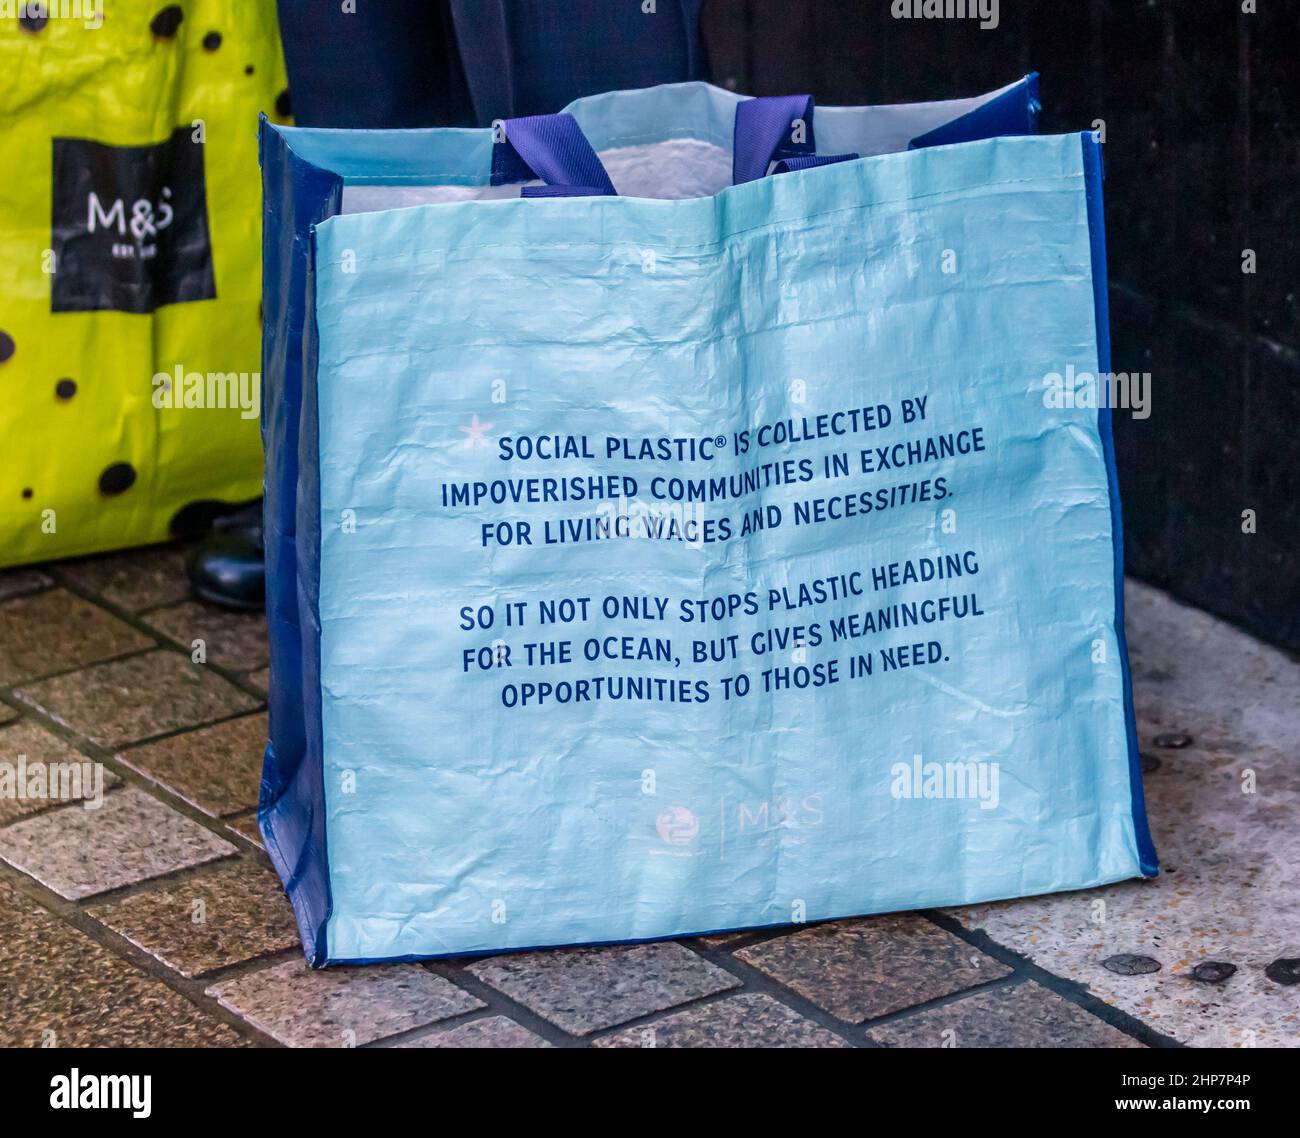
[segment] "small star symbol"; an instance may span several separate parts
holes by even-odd
[[[465,447],[489,446],[489,440],[485,433],[494,425],[490,423],[481,423],[476,412],[472,418],[471,424],[467,426],[460,426],[459,430],[466,435]]]

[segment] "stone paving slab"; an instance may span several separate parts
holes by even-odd
[[[224,610],[209,604],[190,600],[176,605],[151,611],[144,615],[143,620],[152,628],[180,644],[187,651],[193,652],[196,640],[202,640],[207,661],[235,672],[248,671],[265,668],[269,660],[267,626],[264,614],[253,614]]]
[[[0,728],[0,761],[12,764],[17,772],[20,761],[43,764],[47,768],[52,765],[81,764],[81,789],[84,795],[93,794],[93,783],[98,779],[100,788],[105,793],[122,782],[116,774],[99,764],[97,770],[88,772],[87,764],[93,764],[90,759],[34,721],[21,718]],[[33,797],[0,797],[0,826],[16,820],[65,803],[57,797]],[[48,777],[46,794],[54,795],[55,790],[48,786]],[[86,783],[86,773],[90,773],[91,784]],[[35,790],[35,786],[27,786],[24,791]]]
[[[1026,982],[1010,988],[1002,987],[978,991],[942,1005],[907,1015],[891,1022],[870,1028],[867,1034],[876,1044],[889,1047],[1062,1048],[1141,1048],[1140,1042],[1058,995],[1034,983]]]
[[[396,1044],[398,1048],[466,1048],[481,1049],[498,1048],[544,1048],[552,1046],[546,1040],[504,1016],[497,1015],[481,1018],[450,1028],[440,1030]]]
[[[106,796],[99,809],[86,809],[80,804],[62,806],[0,828],[0,858],[65,898],[74,899],[98,894],[235,853],[236,847],[137,788],[124,788]]]
[[[1268,967],[1280,958],[1300,958],[1300,712],[1300,663],[1149,587],[1130,583],[1126,591],[1129,639],[1140,733],[1144,751],[1161,762],[1143,781],[1162,871],[1156,879],[1121,883],[1104,889],[966,908],[953,915],[1057,974],[1086,984],[1096,995],[1176,1040],[1211,1046],[1300,1046],[1300,987],[1270,980]],[[1119,953],[1149,956],[1160,970],[1138,975],[1118,975],[1102,963]],[[1216,984],[1194,978],[1197,964],[1214,961],[1236,965],[1236,973]],[[1192,736],[1191,746],[1157,747],[1155,738],[1177,732]]]
[[[300,958],[216,984],[206,991],[220,1003],[281,1042],[293,1046],[351,1047],[358,1046],[481,1008],[483,1001],[417,965],[403,964],[334,968],[312,972]]]
[[[620,1030],[594,1041],[595,1047],[690,1048],[740,1048],[745,1047],[784,1048],[842,1048],[850,1046],[845,1040],[764,994],[744,993],[698,1005],[645,1024]]]
[[[816,925],[738,950],[735,955],[846,1023],[859,1023],[1005,976],[1010,969],[916,914],[900,914]]]
[[[299,945],[291,907],[272,868],[248,857],[216,864],[172,882],[89,908],[89,914],[184,976],[191,977]]]
[[[183,570],[184,551],[176,546],[161,546],[88,558],[62,564],[56,569],[59,579],[83,592],[92,593],[123,610],[134,612],[188,599],[190,591]]]
[[[267,714],[261,713],[228,720],[212,726],[172,736],[157,742],[119,752],[117,757],[126,765],[213,817],[236,814],[257,807],[262,763],[267,741]]]
[[[741,985],[739,980],[677,943],[662,943],[574,949],[493,956],[468,965],[468,971],[571,1034],[581,1036],[645,1015]]]
[[[197,726],[256,708],[259,702],[205,667],[192,665],[187,658],[170,651],[154,651],[23,686],[15,691],[19,698],[99,745],[115,748],[187,727]]]
[[[0,684],[8,685],[134,652],[153,646],[149,638],[96,605],[62,589],[49,589],[0,604]]]
[[[239,1034],[166,987],[0,881],[0,1046],[193,1047],[242,1045]]]

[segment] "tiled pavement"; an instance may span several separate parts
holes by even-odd
[[[302,962],[289,909],[260,846],[253,816],[265,728],[265,621],[220,612],[187,599],[177,550],[158,549],[0,574],[0,760],[96,761],[106,769],[102,809],[0,798],[0,1044],[479,1047],[614,1046],[1043,1046],[1142,1047],[1172,1042],[1300,1045],[1300,890],[1294,872],[1300,850],[1300,665],[1146,587],[1129,585],[1130,634],[1152,819],[1166,869],[1156,880],[943,913],[906,914],[654,944],[310,972]],[[1131,976],[1112,971],[1120,954],[1147,958]]]

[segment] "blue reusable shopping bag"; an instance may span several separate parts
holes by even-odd
[[[271,729],[258,818],[314,965],[666,937],[1075,889],[1156,872],[1141,793],[1122,615],[1120,524],[1108,409],[1050,399],[1051,377],[1108,371],[1099,145],[1091,135],[1033,137],[1034,84],[1028,81],[963,105],[812,109],[806,101],[747,101],[699,83],[602,96],[496,131],[313,132],[264,126],[268,609],[272,644]]]

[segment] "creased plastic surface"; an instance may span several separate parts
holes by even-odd
[[[1084,147],[1092,140],[1064,136],[987,141],[827,166],[676,204],[605,198],[456,204],[329,218],[315,230],[321,518],[357,517],[356,529],[323,524],[319,567],[323,766],[332,906],[328,959],[370,959],[654,937],[1079,888],[1141,874],[1150,848],[1139,814],[1117,611],[1112,477],[1097,411],[1045,407],[1043,377],[1070,367],[1096,373],[1099,361]],[[466,428],[491,435],[725,439],[757,426],[882,405],[894,418],[845,440],[785,445],[705,471],[851,452],[979,429],[984,449],[832,482],[795,480],[704,509],[709,518],[777,506],[785,524],[695,548],[668,539],[480,546],[481,522],[593,511],[443,507],[444,483],[535,475],[699,475],[672,461],[638,467],[624,458],[502,464],[496,446],[465,445]],[[689,662],[691,640],[803,627],[809,665],[876,651],[876,672],[821,687],[722,699],[722,677],[782,665],[788,651],[721,664],[586,659],[559,670],[462,670],[462,650],[483,640],[667,637]],[[681,676],[709,683],[708,700],[606,698],[505,707],[503,685],[527,680]],[[591,596],[598,611],[576,628],[465,635],[462,607]],[[601,614],[603,597],[702,599],[756,592],[757,614],[700,626]],[[969,595],[975,607],[961,619],[832,643],[830,622],[924,597]],[[946,557],[958,557],[967,573],[936,587],[902,579],[834,603],[788,606],[801,586]],[[997,802],[898,793],[914,762],[997,764]],[[819,524],[793,524],[800,502],[868,490],[873,509]],[[916,642],[941,646],[906,668],[881,670],[879,648]],[[943,477],[947,495],[897,502],[891,488]],[[943,249],[960,248],[961,273],[940,272]],[[924,397],[926,413],[906,424],[900,409]],[[504,377],[511,395],[494,405],[491,383]]]

